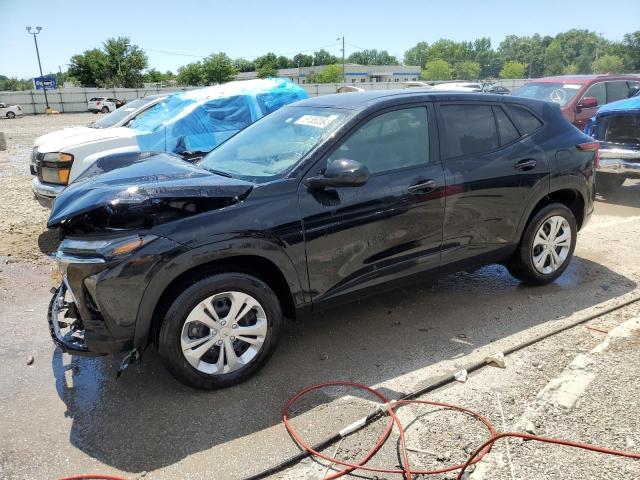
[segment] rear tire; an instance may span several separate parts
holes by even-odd
[[[283,318],[280,303],[274,292],[260,279],[242,273],[221,273],[198,281],[181,292],[173,301],[165,316],[160,330],[158,346],[159,353],[167,369],[181,382],[192,387],[209,390],[227,387],[243,382],[254,374],[267,362],[278,341],[283,322]]]
[[[102,106],[101,112],[104,114],[109,113],[109,111],[110,111],[108,107],[104,106],[103,108]]]
[[[596,173],[596,190],[601,193],[605,193],[605,194],[613,192],[622,186],[626,179],[623,175],[614,174],[608,173]]]
[[[509,271],[514,277],[529,285],[544,285],[552,282],[561,275],[570,263],[575,248],[577,236],[577,226],[575,217],[570,209],[561,203],[553,203],[543,208],[529,221],[517,250],[512,257],[506,264]]]
[[[9,111],[9,112],[6,113],[6,118],[11,119],[15,119],[16,116],[14,112]]]

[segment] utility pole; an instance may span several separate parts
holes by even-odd
[[[43,28],[39,26],[35,27],[37,31],[32,31],[32,27],[28,26],[27,25],[26,29],[28,33],[33,35],[37,56],[39,66],[40,76],[42,79],[43,75],[38,46],[36,35],[40,33]],[[43,89],[45,97],[47,111],[50,107],[49,106],[45,83],[43,79]]]
[[[341,48],[342,54],[342,82],[346,84],[345,65],[345,38],[343,35],[340,39],[338,36],[337,41],[342,41],[342,50]]]

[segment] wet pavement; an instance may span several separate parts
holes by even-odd
[[[72,358],[54,349],[49,339],[45,314],[53,283],[52,266],[0,262],[0,400],[2,408],[0,447],[0,478],[51,478],[87,472],[119,473],[128,477],[165,478],[241,478],[297,451],[279,422],[284,401],[302,386],[333,379],[349,379],[384,388],[389,392],[409,391],[440,374],[452,372],[458,366],[534,336],[582,314],[590,313],[638,294],[640,254],[635,243],[640,231],[639,184],[628,184],[620,195],[622,206],[613,199],[596,203],[596,214],[584,232],[580,234],[576,256],[566,273],[552,285],[532,289],[516,282],[502,266],[492,265],[472,273],[456,273],[433,283],[405,288],[330,312],[311,321],[291,323],[270,363],[255,377],[241,385],[226,390],[206,393],[183,387],[164,370],[155,351],[148,351],[141,362],[116,381],[117,359],[109,357],[93,358]],[[320,417],[323,407],[304,406],[297,421],[316,439],[334,431],[367,410],[342,392],[317,397],[315,401],[344,402],[344,419]],[[35,360],[29,367],[27,360],[32,354]]]

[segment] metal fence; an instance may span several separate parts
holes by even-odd
[[[94,97],[105,97],[122,99],[127,101],[153,94],[168,93],[194,89],[199,87],[171,87],[166,88],[146,88],[134,89],[120,88],[110,89],[88,88],[64,88],[46,91],[50,107],[62,113],[77,112],[87,112],[87,102]],[[7,92],[0,92],[0,102],[11,105],[18,104],[22,107],[25,114],[34,114],[45,113],[46,105],[44,92],[40,90],[29,90],[31,91]],[[357,87],[366,90],[382,90],[402,88],[402,84],[394,82],[366,82],[368,83],[305,84],[301,85],[311,96],[315,96],[336,93],[340,87],[349,86]],[[509,79],[498,82],[507,88],[512,89],[524,84],[525,80],[521,79]]]

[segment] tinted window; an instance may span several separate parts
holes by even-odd
[[[426,107],[417,107],[389,112],[378,116],[369,121],[361,127],[342,144],[338,149],[333,152],[328,160],[329,163],[342,158],[356,160],[366,166],[372,174],[410,166],[422,165],[428,163],[428,132]]]
[[[444,143],[447,157],[449,158],[483,152],[492,150],[498,147],[498,136],[495,122],[491,107],[486,105],[446,105],[440,107],[441,114],[443,121]]]
[[[513,105],[508,105],[507,108],[509,113],[523,133],[527,134],[535,130],[541,126],[542,122],[534,115],[525,108]]]
[[[509,118],[501,107],[493,107],[494,112],[498,126],[498,129],[500,137],[500,144],[504,145],[511,142],[515,140],[520,136],[517,130]]]
[[[607,103],[606,100],[606,93],[605,82],[600,82],[602,83],[597,83],[591,86],[582,97],[594,97],[598,100],[598,105],[602,105]]]
[[[607,103],[627,98],[629,89],[626,81],[613,81],[611,82],[606,82],[607,99]]]

